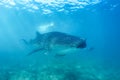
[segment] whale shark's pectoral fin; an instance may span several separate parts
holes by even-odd
[[[40,49],[36,49],[27,54],[27,56],[29,56],[37,52],[45,50],[44,48],[38,48]]]

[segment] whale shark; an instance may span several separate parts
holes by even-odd
[[[70,52],[75,50],[80,49],[86,48],[87,44],[86,46],[86,39],[82,38],[72,35],[66,33],[53,31],[54,32],[49,32],[41,34],[38,32],[36,32],[36,37],[33,39],[28,40],[30,41],[22,40],[28,45],[32,45],[34,48],[31,52],[26,55],[31,55],[38,52],[40,53],[43,52],[46,54],[51,53],[55,53],[56,56],[63,56]]]

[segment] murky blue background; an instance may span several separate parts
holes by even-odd
[[[0,10],[0,63],[1,67],[10,66],[27,65],[35,63],[37,60],[41,64],[46,64],[51,61],[52,61],[51,56],[47,56],[43,54],[36,54],[37,56],[34,55],[29,57],[29,58],[25,56],[30,50],[30,48],[23,43],[21,39],[25,39],[28,40],[35,37],[35,32],[38,31],[42,33],[48,32],[51,31],[58,31],[68,33],[74,35],[83,37],[87,39],[87,48],[93,47],[94,49],[90,51],[86,49],[82,50],[79,54],[70,54],[65,57],[64,57],[63,61],[68,60],[68,63],[70,60],[70,64],[77,62],[88,65],[93,64],[107,68],[112,69],[120,70],[120,40],[120,1],[118,0],[104,0],[95,4],[89,3],[90,4],[82,7],[84,8],[76,8],[73,10],[71,10],[71,6],[77,6],[75,5],[66,4],[60,8],[64,10],[60,11],[57,10],[58,6],[56,7],[48,7],[46,8],[49,9],[48,13],[45,13],[42,9],[47,7],[45,7],[41,7],[45,5],[43,5],[38,6],[38,3],[34,1],[29,2],[31,3],[35,3],[38,7],[40,9],[36,10],[30,8],[32,7],[28,7],[24,6],[29,4],[17,4],[13,6],[8,3],[9,1],[6,3],[1,1]],[[43,27],[47,27],[44,30]],[[23,8],[26,7],[25,9]]]

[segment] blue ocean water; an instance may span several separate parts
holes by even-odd
[[[111,0],[45,0],[47,1],[41,0],[4,0],[0,2],[0,71],[0,80],[120,80],[120,24],[120,0],[115,0],[117,1]],[[85,49],[81,49],[81,51],[77,53],[73,54],[68,54],[63,57],[59,57],[55,58],[53,55],[49,55],[41,54],[37,53],[28,57],[25,55],[33,49],[29,45],[25,45],[22,39],[28,40],[35,38],[36,34],[36,30],[42,34],[53,31],[57,31],[81,37],[86,38],[87,46]],[[61,75],[61,73],[58,69],[62,70],[62,74],[67,74],[67,75]],[[66,73],[71,73],[70,75],[75,77],[70,78],[70,76]],[[78,71],[82,74],[77,75]],[[43,76],[49,76],[44,78]],[[67,76],[64,79],[63,76]],[[55,72],[59,72],[59,77],[58,73]]]

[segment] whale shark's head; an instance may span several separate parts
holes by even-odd
[[[86,47],[87,46],[86,39],[84,39],[80,38],[82,39],[78,38],[72,41],[71,42],[71,46],[70,44],[71,47],[79,49],[86,48]]]
[[[76,48],[86,48],[87,44],[86,46],[86,40],[85,39],[81,39],[76,45]]]

